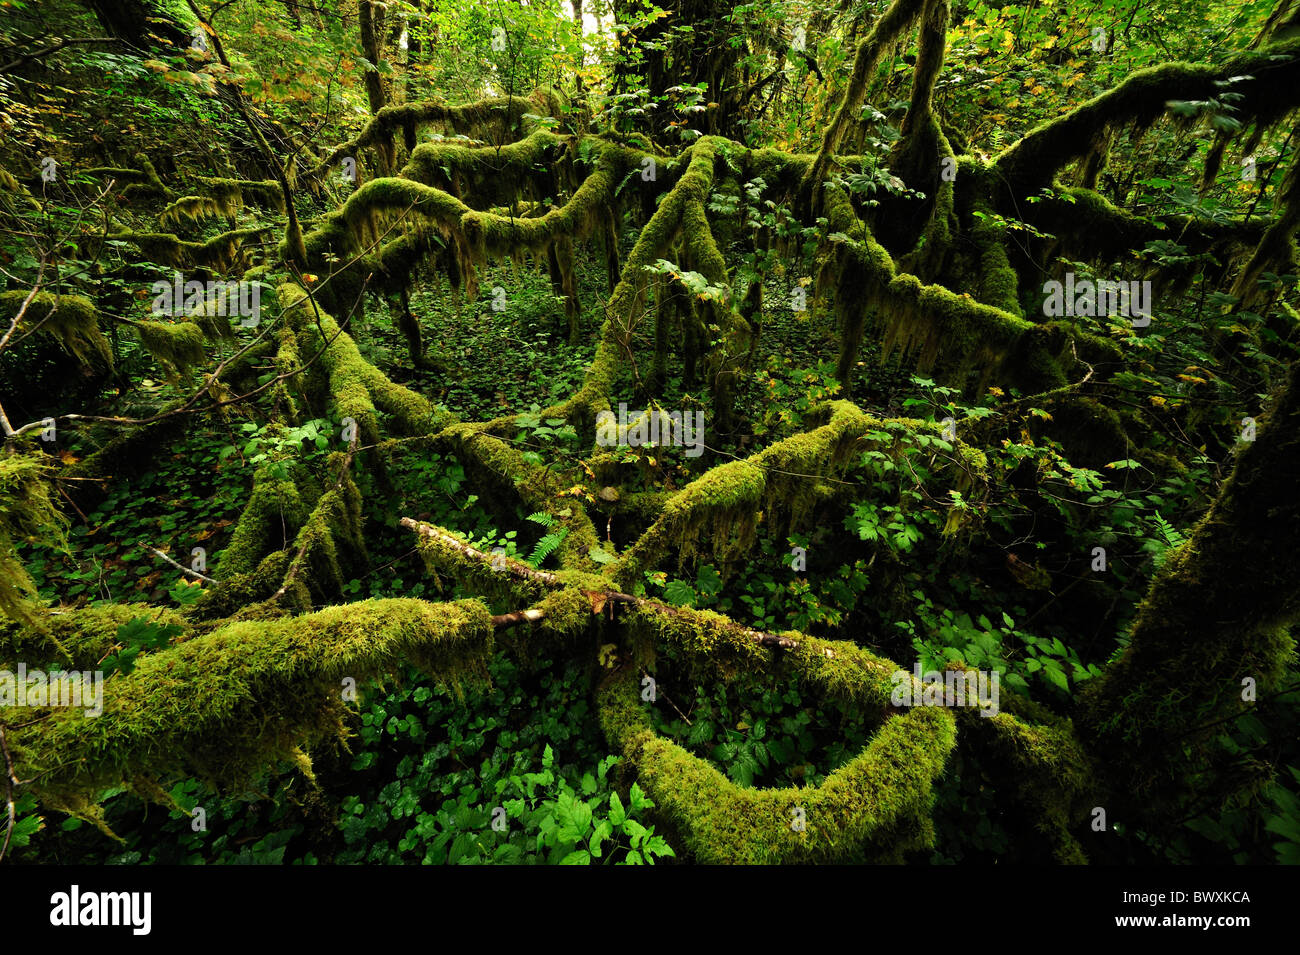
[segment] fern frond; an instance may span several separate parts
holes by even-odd
[[[557,549],[567,536],[569,528],[562,528],[554,533],[548,534],[539,540],[528,560],[533,567],[538,567]]]

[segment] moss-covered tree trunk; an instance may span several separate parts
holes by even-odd
[[[1300,552],[1294,544],[1300,523],[1300,365],[1292,365],[1287,383],[1259,424],[1255,441],[1242,445],[1237,464],[1213,506],[1183,546],[1169,556],[1156,575],[1136,617],[1127,649],[1084,694],[1080,725],[1096,752],[1104,755],[1114,791],[1130,803],[1128,808],[1154,822],[1191,789],[1226,783],[1228,789],[1247,780],[1215,780],[1199,774],[1220,721],[1251,706],[1249,688],[1262,695],[1281,674],[1294,645],[1286,629],[1300,617]]]

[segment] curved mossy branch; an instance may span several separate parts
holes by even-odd
[[[818,285],[823,288],[834,278],[837,305],[851,321],[843,328],[838,372],[842,382],[848,381],[856,358],[864,324],[869,318],[883,335],[882,361],[897,349],[903,361],[914,355],[917,369],[965,387],[971,370],[981,370],[980,389],[1001,369],[1012,376],[1011,384],[1038,391],[1065,383],[1053,359],[1061,348],[1048,352],[1046,339],[1032,335],[1035,324],[940,285],[925,285],[914,275],[898,271],[888,252],[870,235],[841,188],[826,189],[829,231],[842,237],[841,250],[821,272]]]
[[[1034,820],[1034,826],[1045,841],[1054,861],[1059,864],[1085,864],[1088,860],[1072,830],[1077,830],[1094,806],[1108,804],[1108,794],[1100,786],[1096,767],[1078,737],[1070,720],[1016,694],[1008,693],[1000,695],[1000,712],[990,717],[968,708],[957,710],[961,746],[977,749],[979,763],[997,780],[999,791],[1015,792]]]
[[[468,212],[462,217],[461,224],[476,261],[481,263],[488,257],[503,258],[521,251],[543,253],[558,239],[583,240],[595,233],[612,201],[618,174],[625,171],[622,152],[610,149],[605,151],[594,170],[565,204],[535,218],[508,217],[488,212]]]
[[[1057,172],[1087,154],[1106,132],[1131,124],[1138,130],[1147,128],[1165,113],[1168,100],[1205,100],[1219,95],[1218,83],[1234,77],[1251,76],[1231,88],[1243,97],[1234,104],[1236,117],[1243,120],[1259,116],[1279,118],[1290,108],[1300,104],[1300,38],[1294,37],[1258,51],[1245,51],[1214,65],[1182,62],[1166,63],[1131,73],[1123,82],[1057,118],[1041,124],[995,158],[994,163],[1009,195],[1021,199],[1051,184]]]
[[[934,800],[933,783],[940,776],[957,737],[953,714],[941,708],[919,707],[884,722],[863,752],[827,777],[818,788],[748,789],[737,786],[710,764],[655,734],[641,705],[634,672],[612,682],[599,696],[599,717],[610,745],[621,751],[636,770],[638,782],[655,802],[657,814],[667,819],[699,863],[740,864],[852,861],[902,861],[905,852],[930,847],[934,836],[930,815]]]
[[[107,178],[126,183],[121,193],[122,199],[133,200],[137,198],[171,200],[176,198],[176,192],[165,185],[153,164],[144,153],[138,153],[133,157],[139,165],[139,169],[124,167],[95,167],[85,170],[83,174],[103,178]]]
[[[1079,725],[1092,751],[1106,755],[1105,770],[1133,812],[1156,824],[1184,795],[1223,718],[1251,710],[1243,700],[1243,680],[1251,678],[1263,689],[1281,677],[1295,649],[1286,629],[1300,619],[1300,553],[1293,538],[1300,523],[1300,500],[1294,490],[1300,472],[1300,365],[1292,364],[1284,387],[1260,421],[1255,441],[1240,445],[1237,463],[1206,516],[1195,526],[1186,543],[1166,557],[1138,608],[1128,643],[1117,660],[1084,687]]]
[[[486,475],[504,491],[514,496],[527,508],[552,514],[569,532],[557,551],[561,565],[570,569],[595,570],[595,564],[587,554],[599,541],[595,528],[579,499],[562,496],[566,484],[561,473],[526,461],[521,453],[500,439],[485,433],[485,425],[455,424],[443,429],[435,437],[436,441],[447,445],[465,465]]]
[[[906,419],[881,420],[867,415],[849,401],[835,401],[826,406],[827,422],[814,430],[779,441],[749,458],[717,466],[666,500],[658,518],[605,574],[621,585],[629,588],[672,547],[685,557],[694,553],[698,538],[707,534],[712,552],[725,559],[737,559],[753,542],[758,511],[788,510],[791,526],[806,516],[813,503],[813,487],[840,472],[856,453],[886,442],[893,445],[894,437],[870,437],[895,422],[911,428],[939,429],[941,425]],[[963,464],[957,483],[962,490],[983,477],[984,461],[979,452],[961,445],[958,451]]]
[[[173,323],[143,321],[136,324],[136,330],[145,349],[159,362],[168,380],[174,382],[187,377],[195,367],[203,365],[207,359],[204,330],[196,323],[188,321]]]
[[[362,356],[351,336],[341,330],[335,320],[315,304],[301,287],[291,282],[279,287],[278,295],[286,319],[300,340],[313,352],[325,348],[318,364],[328,380],[328,394],[322,397],[335,403],[341,417],[350,417],[356,422],[360,436],[366,444],[376,443],[380,434],[376,414],[377,409],[389,416],[398,433],[408,435],[426,435],[442,426],[448,417],[421,395],[393,382]]]
[[[1186,216],[1143,217],[1119,208],[1091,189],[1057,187],[1055,196],[1041,198],[1031,206],[1020,206],[1023,219],[1041,231],[1054,237],[1054,250],[1069,258],[1098,262],[1115,260],[1158,239],[1167,239],[1186,246],[1190,255],[1208,252],[1235,253],[1258,244],[1269,226],[1264,220],[1218,222]]]
[[[500,166],[496,151],[441,147],[420,147],[400,178],[375,179],[358,188],[341,208],[326,216],[306,239],[309,261],[321,263],[326,255],[367,254],[398,226],[407,233],[383,245],[377,262],[360,262],[358,268],[381,272],[383,289],[400,291],[419,258],[447,246],[453,286],[463,283],[472,299],[477,289],[476,271],[489,256],[504,258],[525,251],[546,255],[555,243],[586,238],[599,228],[613,198],[615,176],[629,160],[626,151],[606,150],[596,167],[566,204],[537,217],[521,217],[474,210],[457,197],[427,182],[437,178],[422,168],[427,162],[442,170],[440,152],[468,154],[468,166],[483,171]],[[525,141],[535,148],[518,157],[522,169],[531,170],[540,157],[532,155],[560,142],[552,134],[539,132]]]
[[[278,476],[272,469],[263,467],[256,472],[248,501],[237,523],[229,544],[218,557],[216,568],[222,579],[252,572],[267,554],[287,547],[305,519],[306,511],[296,484],[292,481]]]
[[[103,713],[95,718],[74,707],[19,710],[8,735],[17,774],[43,804],[84,816],[105,789],[131,783],[139,777],[157,780],[169,773],[190,774],[212,782],[240,783],[309,739],[342,735],[344,681],[350,678],[360,684],[410,661],[441,680],[454,680],[481,669],[494,644],[490,612],[481,602],[470,600],[439,604],[400,598],[354,602],[296,618],[235,622],[166,649],[141,656],[130,674],[110,678],[103,686]]]
[[[813,210],[820,210],[822,184],[827,178],[833,154],[840,149],[846,132],[856,122],[868,87],[878,66],[886,51],[906,33],[924,10],[927,0],[896,0],[876,22],[871,31],[858,45],[851,76],[838,108],[824,131],[820,148],[804,179],[804,190],[811,195]]]
[[[494,616],[495,627],[529,624],[558,633],[580,633],[595,615],[616,607],[635,654],[643,657],[667,646],[680,654],[696,669],[726,680],[740,673],[787,673],[813,692],[888,718],[899,666],[851,643],[817,638],[791,631],[780,634],[757,632],[717,613],[669,605],[608,588],[607,579],[576,571],[542,571],[511,558],[487,554],[447,530],[404,517],[401,524],[419,535],[419,546],[433,572],[449,574],[460,584],[519,602],[534,602],[530,610]],[[717,834],[709,820],[684,811],[690,799],[657,801],[679,827],[691,830],[694,851],[717,861],[741,861],[757,850],[778,810],[814,806],[832,816],[847,808],[842,800],[868,800],[880,783],[894,789],[896,782],[877,759],[855,760],[840,779],[854,794],[826,790],[748,791],[735,787],[705,764],[664,740],[654,740],[640,708],[636,685],[607,687],[601,694],[603,722],[614,746],[629,746],[639,772],[661,768],[665,795],[671,787],[666,774],[681,772],[697,786],[700,805],[723,801],[765,832]],[[959,713],[1016,773],[1034,771],[1033,779],[1015,778],[1031,811],[1063,861],[1080,861],[1068,828],[1077,818],[1088,780],[1088,762],[1071,734],[1069,724],[1037,705],[1010,695],[994,720],[974,716],[974,710]],[[952,743],[952,717],[945,713],[914,719],[912,729],[923,723],[934,728],[933,749],[920,738],[936,773]],[[818,849],[789,848],[793,859],[828,848],[815,839]],[[825,857],[853,857],[862,847],[849,845]],[[647,761],[641,739],[628,739],[642,733],[656,745]],[[926,829],[918,815],[914,832]],[[786,805],[792,792],[801,798]],[[828,826],[845,822],[837,817]]]
[[[913,247],[920,236],[925,235],[930,247],[923,250],[928,260],[942,257],[946,250],[948,220],[953,202],[954,182],[941,179],[943,157],[956,158],[932,109],[934,86],[942,69],[949,16],[948,0],[926,0],[918,32],[918,51],[913,76],[911,100],[901,127],[901,137],[891,155],[891,168],[911,188],[924,192],[925,199],[899,199],[885,202],[874,219],[878,236],[886,246],[905,252]],[[931,223],[937,214],[941,221]]]
[[[431,142],[417,146],[398,176],[449,191],[466,201],[487,209],[494,204],[513,205],[527,186],[532,186],[552,197],[556,192],[558,168],[569,162],[569,140],[545,129],[539,129],[518,140],[498,147],[451,142]],[[604,152],[602,140],[590,138],[596,154]]]
[[[379,110],[355,138],[337,147],[314,167],[302,173],[298,181],[311,188],[346,158],[356,158],[360,150],[369,147],[380,147],[397,132],[439,123],[455,134],[485,134],[494,122],[499,122],[503,136],[518,125],[523,133],[529,132],[523,125],[525,116],[540,109],[553,110],[558,105],[550,91],[527,97],[496,97],[454,107],[441,98],[385,107]]]
[[[560,417],[572,420],[579,429],[593,428],[598,412],[609,409],[611,392],[628,350],[632,332],[640,317],[647,281],[647,269],[670,248],[683,222],[687,207],[691,202],[704,203],[713,187],[719,139],[705,136],[696,141],[683,157],[688,160],[686,170],[659,203],[641,231],[627,258],[618,284],[606,305],[606,314],[594,358],[586,373],[582,387],[571,398],[543,411],[543,417]]]

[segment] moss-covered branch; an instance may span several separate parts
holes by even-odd
[[[9,731],[18,774],[43,803],[85,816],[103,789],[174,773],[189,773],[217,783],[243,782],[276,758],[288,757],[303,741],[342,733],[343,692],[347,678],[357,685],[409,661],[445,681],[480,669],[494,642],[488,608],[476,601],[435,604],[411,598],[359,601],[291,619],[232,623],[159,652],[143,655],[131,674],[112,677],[103,684],[102,714],[88,717],[81,709],[62,707],[50,711],[18,710],[14,723],[29,724]]]

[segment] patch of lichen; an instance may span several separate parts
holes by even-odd
[[[180,772],[216,783],[241,784],[276,758],[286,758],[304,741],[342,735],[343,693],[346,679],[358,685],[410,661],[444,682],[480,670],[494,643],[488,608],[476,600],[439,604],[397,598],[353,603],[286,620],[257,620],[234,623],[165,650],[141,656],[132,672],[105,682],[102,716],[88,718],[79,710],[64,708],[18,714],[27,725],[7,735],[17,770],[43,805],[60,809],[95,800],[103,790],[140,776],[156,779]]]
[[[678,835],[698,863],[735,864],[899,860],[905,851],[929,846],[934,832],[928,821],[934,798],[933,781],[940,775],[956,739],[955,720],[946,709],[920,707],[885,722],[865,750],[815,788],[747,789],[735,785],[714,767],[654,733],[641,706],[636,683],[625,676],[608,683],[599,694],[599,716],[610,745],[619,748],[636,771],[638,782],[656,803],[656,812]]]
[[[82,364],[89,364],[93,360],[110,370],[113,365],[112,349],[98,325],[98,313],[89,299],[75,295],[56,295],[46,292],[37,292],[28,304],[18,328],[20,333],[27,334],[37,330],[56,339],[60,345]],[[6,328],[28,299],[30,292],[14,290],[0,293],[0,320]]]

